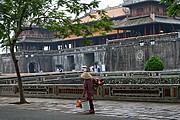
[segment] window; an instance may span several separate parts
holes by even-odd
[[[65,48],[67,48],[67,45],[65,43]]]
[[[49,46],[44,46],[44,51],[48,51],[49,50]]]
[[[62,49],[62,45],[58,45],[58,50]]]
[[[31,30],[29,33],[30,34],[34,34],[34,31]]]
[[[72,44],[69,44],[69,48],[72,48]]]
[[[137,12],[138,17],[139,15],[143,15],[143,8],[139,8],[138,7]]]
[[[159,9],[160,8],[156,7],[154,12],[155,14],[159,14]]]

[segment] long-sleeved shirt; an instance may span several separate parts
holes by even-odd
[[[94,85],[98,83],[98,80],[94,78],[90,78],[92,79],[85,79],[83,85],[83,94],[86,94],[86,96],[88,99],[92,99],[94,95]]]

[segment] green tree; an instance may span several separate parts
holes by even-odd
[[[92,41],[90,40],[84,40],[83,42],[83,46],[91,46],[92,45]]]
[[[76,64],[75,63],[71,63],[73,64],[70,64],[70,68],[71,70],[75,69]]]
[[[88,13],[90,10],[98,7],[99,2],[95,0],[88,4],[80,2],[80,0],[1,0],[0,3],[0,39],[3,47],[4,46],[5,46],[10,49],[12,60],[13,60],[17,76],[20,96],[20,103],[27,103],[26,99],[25,99],[22,85],[22,81],[20,73],[18,64],[18,60],[15,55],[15,50],[17,41],[19,40],[18,37],[21,33],[22,31],[27,30],[31,30],[32,26],[36,26],[44,28],[51,30],[57,31],[56,36],[57,37],[61,38],[65,38],[73,34],[79,36],[83,36],[83,37],[92,35],[92,32],[101,31],[99,30],[106,31],[111,31],[112,27],[111,28],[112,23],[109,22],[109,18],[106,14],[105,11],[98,11],[98,12],[101,17],[101,18],[98,22],[94,21],[93,21],[89,23],[90,25],[85,24],[81,24],[80,15],[82,13]],[[70,16],[75,15],[74,19]],[[90,15],[90,17],[96,17],[91,15]]]
[[[56,67],[57,68],[60,70],[61,69],[63,69],[63,65],[61,64],[57,64]]]
[[[180,1],[178,0],[161,0],[160,3],[163,4],[167,5],[168,6],[167,10],[168,10],[167,14],[170,16],[176,16],[180,15]]]
[[[95,65],[96,69],[99,63],[98,61],[94,61],[93,64],[94,65]]]
[[[163,61],[156,56],[151,56],[153,57],[150,57],[144,65],[144,70],[147,71],[160,71],[164,69],[164,65]]]

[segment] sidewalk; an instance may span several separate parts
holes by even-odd
[[[151,120],[179,120],[180,118],[180,104],[170,103],[157,103],[139,102],[135,102],[115,101],[107,101],[95,100],[94,102],[96,114],[94,115],[101,116],[108,116],[117,117],[120,119],[132,119]],[[77,114],[81,115],[81,113],[86,113],[79,108],[76,108],[76,100],[58,99],[30,98],[26,98],[29,103],[30,101],[30,104],[21,104],[23,105],[10,104],[8,103],[18,102],[20,98],[14,97],[0,97],[0,108],[7,108],[5,107],[11,108],[15,108],[24,110],[37,110],[52,111],[56,111],[64,113]]]

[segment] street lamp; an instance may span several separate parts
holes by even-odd
[[[145,46],[143,45],[145,44],[143,40],[141,43],[140,41],[140,46]]]
[[[154,46],[155,44],[155,40],[151,40],[150,42],[150,46]],[[149,67],[149,61],[148,64],[148,72],[149,70],[150,65]],[[147,48],[148,50],[148,54],[150,54],[149,52],[149,48]],[[150,59],[150,55],[149,56]],[[151,48],[151,50],[152,50],[152,49]]]
[[[140,40],[139,45],[143,47],[145,44],[147,48],[148,61],[150,57],[149,48],[150,46],[154,46],[155,44],[155,40],[152,40],[148,42],[141,41]],[[150,65],[149,64],[149,60],[148,62],[148,70],[149,72]]]
[[[29,68],[30,62],[30,58],[33,58],[34,56],[34,54],[29,54],[31,55],[26,54],[25,57],[26,59],[27,57],[27,69],[29,74],[30,72]]]
[[[28,58],[28,55],[25,55],[26,58]]]
[[[34,54],[29,55],[32,57],[34,57]]]
[[[155,45],[155,41],[153,39],[151,42],[150,40],[150,45]]]

